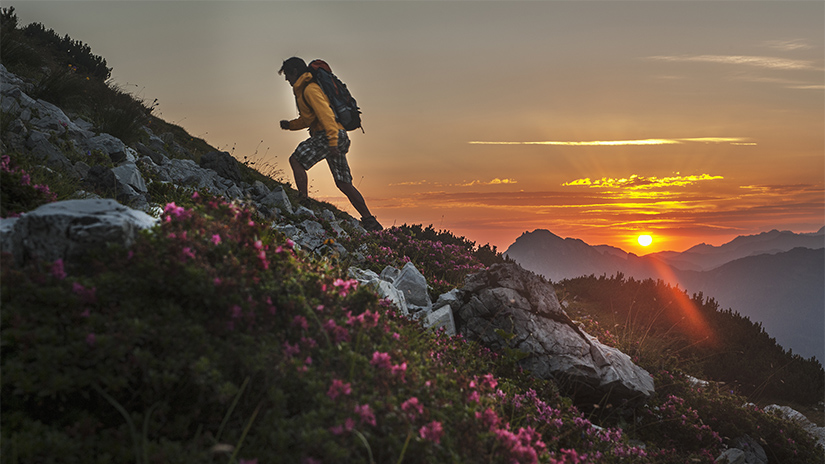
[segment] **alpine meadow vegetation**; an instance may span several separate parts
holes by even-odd
[[[0,410],[2,414],[0,455],[6,463],[136,462],[329,463],[711,463],[739,436],[757,437],[771,463],[823,463],[823,449],[802,427],[763,410],[769,399],[813,406],[822,398],[821,365],[787,356],[745,318],[723,311],[701,294],[692,298],[718,324],[726,324],[724,351],[745,350],[736,359],[740,367],[683,331],[629,311],[644,300],[646,315],[662,312],[675,291],[653,281],[638,282],[622,278],[586,278],[555,284],[561,301],[571,302],[569,314],[603,342],[620,348],[654,376],[657,391],[644,405],[580,404],[564,384],[538,379],[519,367],[518,352],[496,353],[473,341],[422,328],[420,322],[397,314],[388,302],[347,276],[350,264],[377,271],[412,261],[428,280],[432,297],[462,285],[467,275],[506,259],[493,247],[420,225],[406,225],[368,234],[352,230],[340,241],[350,256],[321,255],[303,251],[246,203],[160,182],[148,182],[158,222],[127,248],[112,246],[74,261],[34,261],[20,266],[6,253],[0,261]],[[47,70],[78,68],[68,74],[77,82],[41,96],[63,101],[74,114],[102,117],[139,141],[143,124],[175,133],[195,157],[212,150],[206,142],[150,114],[152,108],[108,81],[111,69],[86,46],[36,24],[20,29],[12,8],[2,10],[2,65],[46,87]],[[77,180],[41,167],[29,153],[9,152],[2,145],[2,218],[15,217],[43,204],[72,198],[80,186]],[[763,361],[788,364],[766,384],[756,382]],[[107,110],[100,114],[85,98],[86,92],[110,92]],[[272,185],[284,185],[246,163],[243,176]],[[90,165],[112,163],[96,154],[75,153],[66,145],[66,157],[84,156]],[[139,107],[141,115],[130,122],[116,119]],[[699,385],[691,375],[711,382]],[[365,260],[353,262],[356,250]]]

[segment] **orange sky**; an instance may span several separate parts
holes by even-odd
[[[810,233],[825,225],[825,51],[825,2],[718,2],[243,2],[138,2],[10,1],[22,23],[38,22],[88,44],[112,66],[115,82],[148,101],[158,98],[160,116],[236,156],[288,170],[287,157],[306,134],[280,132],[276,122],[297,115],[290,89],[276,72],[285,57],[324,58],[348,85],[362,107],[366,133],[351,133],[353,144],[349,157],[355,183],[382,224],[431,223],[482,244],[490,242],[504,251],[521,233],[539,228],[594,244],[608,244],[639,254],[667,249],[680,251],[701,242],[719,245],[739,236],[777,228]],[[323,163],[310,171],[311,193],[353,212],[337,191]],[[654,236],[653,245],[642,249],[635,240],[641,232]]]

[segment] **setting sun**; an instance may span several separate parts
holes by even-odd
[[[649,235],[640,235],[637,240],[640,245],[644,247],[650,246],[653,240],[651,236]]]

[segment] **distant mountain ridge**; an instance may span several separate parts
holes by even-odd
[[[721,246],[701,244],[682,252],[663,252],[639,256],[608,245],[592,246],[579,239],[562,238],[547,230],[540,229],[522,234],[505,252],[506,256],[528,269],[555,281],[589,275],[614,275],[618,273],[638,279],[660,279],[685,289],[691,294],[700,292],[715,299],[725,309],[730,308],[755,322],[762,323],[766,331],[782,345],[805,357],[816,356],[821,362],[825,357],[825,226],[814,233],[801,233],[773,230],[755,235],[741,236]]]
[[[729,242],[720,246],[709,245],[702,243],[680,253],[668,252],[654,253],[646,256],[657,258],[677,268],[687,270],[709,270],[740,258],[762,254],[773,254],[799,248],[817,249],[825,247],[825,226],[814,233],[797,233],[786,231],[773,230],[755,235],[745,236],[740,236]]]

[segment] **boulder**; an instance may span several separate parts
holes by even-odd
[[[525,270],[514,263],[493,265],[487,270],[468,276],[462,289],[461,304],[455,315],[458,331],[470,340],[476,340],[499,352],[508,347],[521,351],[526,355],[519,364],[543,380],[553,378],[568,386],[571,394],[579,401],[599,402],[608,397],[614,402],[624,400],[641,403],[654,392],[653,379],[649,373],[633,363],[627,355],[616,349],[602,344],[596,339],[583,331],[568,317],[559,304],[552,285],[534,273]]]
[[[138,142],[135,146],[136,150],[139,155],[148,157],[157,165],[161,165],[168,161],[168,157],[161,152],[152,149],[142,143]]]
[[[127,160],[127,147],[121,140],[111,135],[105,133],[83,140],[86,150],[93,151],[100,151],[108,155],[113,162],[118,163]]]
[[[432,310],[432,302],[429,295],[427,282],[425,277],[420,273],[412,262],[408,262],[393,279],[392,283],[399,291],[403,292],[406,300],[408,309],[414,313],[422,310],[428,312]]]
[[[279,186],[274,189],[263,197],[260,201],[260,203],[268,207],[273,207],[280,208],[291,214],[293,213],[292,205],[283,187]]]
[[[747,435],[745,435],[732,441],[731,445],[731,449],[738,449],[742,451],[742,458],[741,462],[744,464],[768,464],[769,461],[766,453],[758,441]]]
[[[30,131],[26,146],[35,157],[43,161],[49,168],[72,172],[72,164],[60,150],[51,143],[47,134],[36,130]]]
[[[715,461],[715,463],[720,464],[745,464],[745,454],[742,450],[735,448],[731,448],[722,453]]]
[[[119,181],[123,184],[128,185],[138,192],[144,193],[148,192],[146,184],[135,162],[126,162],[112,169],[112,171]]]
[[[238,161],[227,152],[212,151],[203,155],[200,160],[200,166],[206,169],[210,169],[214,171],[220,176],[230,180],[237,184],[242,183],[242,176],[238,165]]]
[[[455,322],[452,309],[449,305],[447,305],[433,311],[426,315],[423,321],[423,326],[426,328],[430,328],[436,330],[443,328],[446,334],[450,336],[456,335],[456,331]]]
[[[767,412],[776,414],[783,418],[796,423],[814,437],[821,446],[825,447],[825,427],[820,427],[813,422],[809,420],[806,416],[790,407],[773,404],[765,407],[764,410]]]
[[[133,210],[110,199],[99,199],[95,200],[71,200],[46,204],[21,216],[13,224],[9,233],[5,227],[0,228],[5,249],[7,240],[17,263],[22,264],[32,259],[51,261],[61,259],[70,262],[90,251],[104,247],[110,243],[126,246],[132,245],[139,230],[154,226],[158,220],[142,212]]]
[[[356,267],[350,267],[348,271],[348,275],[359,282],[359,284],[373,289],[377,293],[379,297],[388,300],[398,313],[407,316],[410,314],[404,293],[396,288],[393,284],[380,278],[380,276],[373,271],[369,270],[362,270]]]

